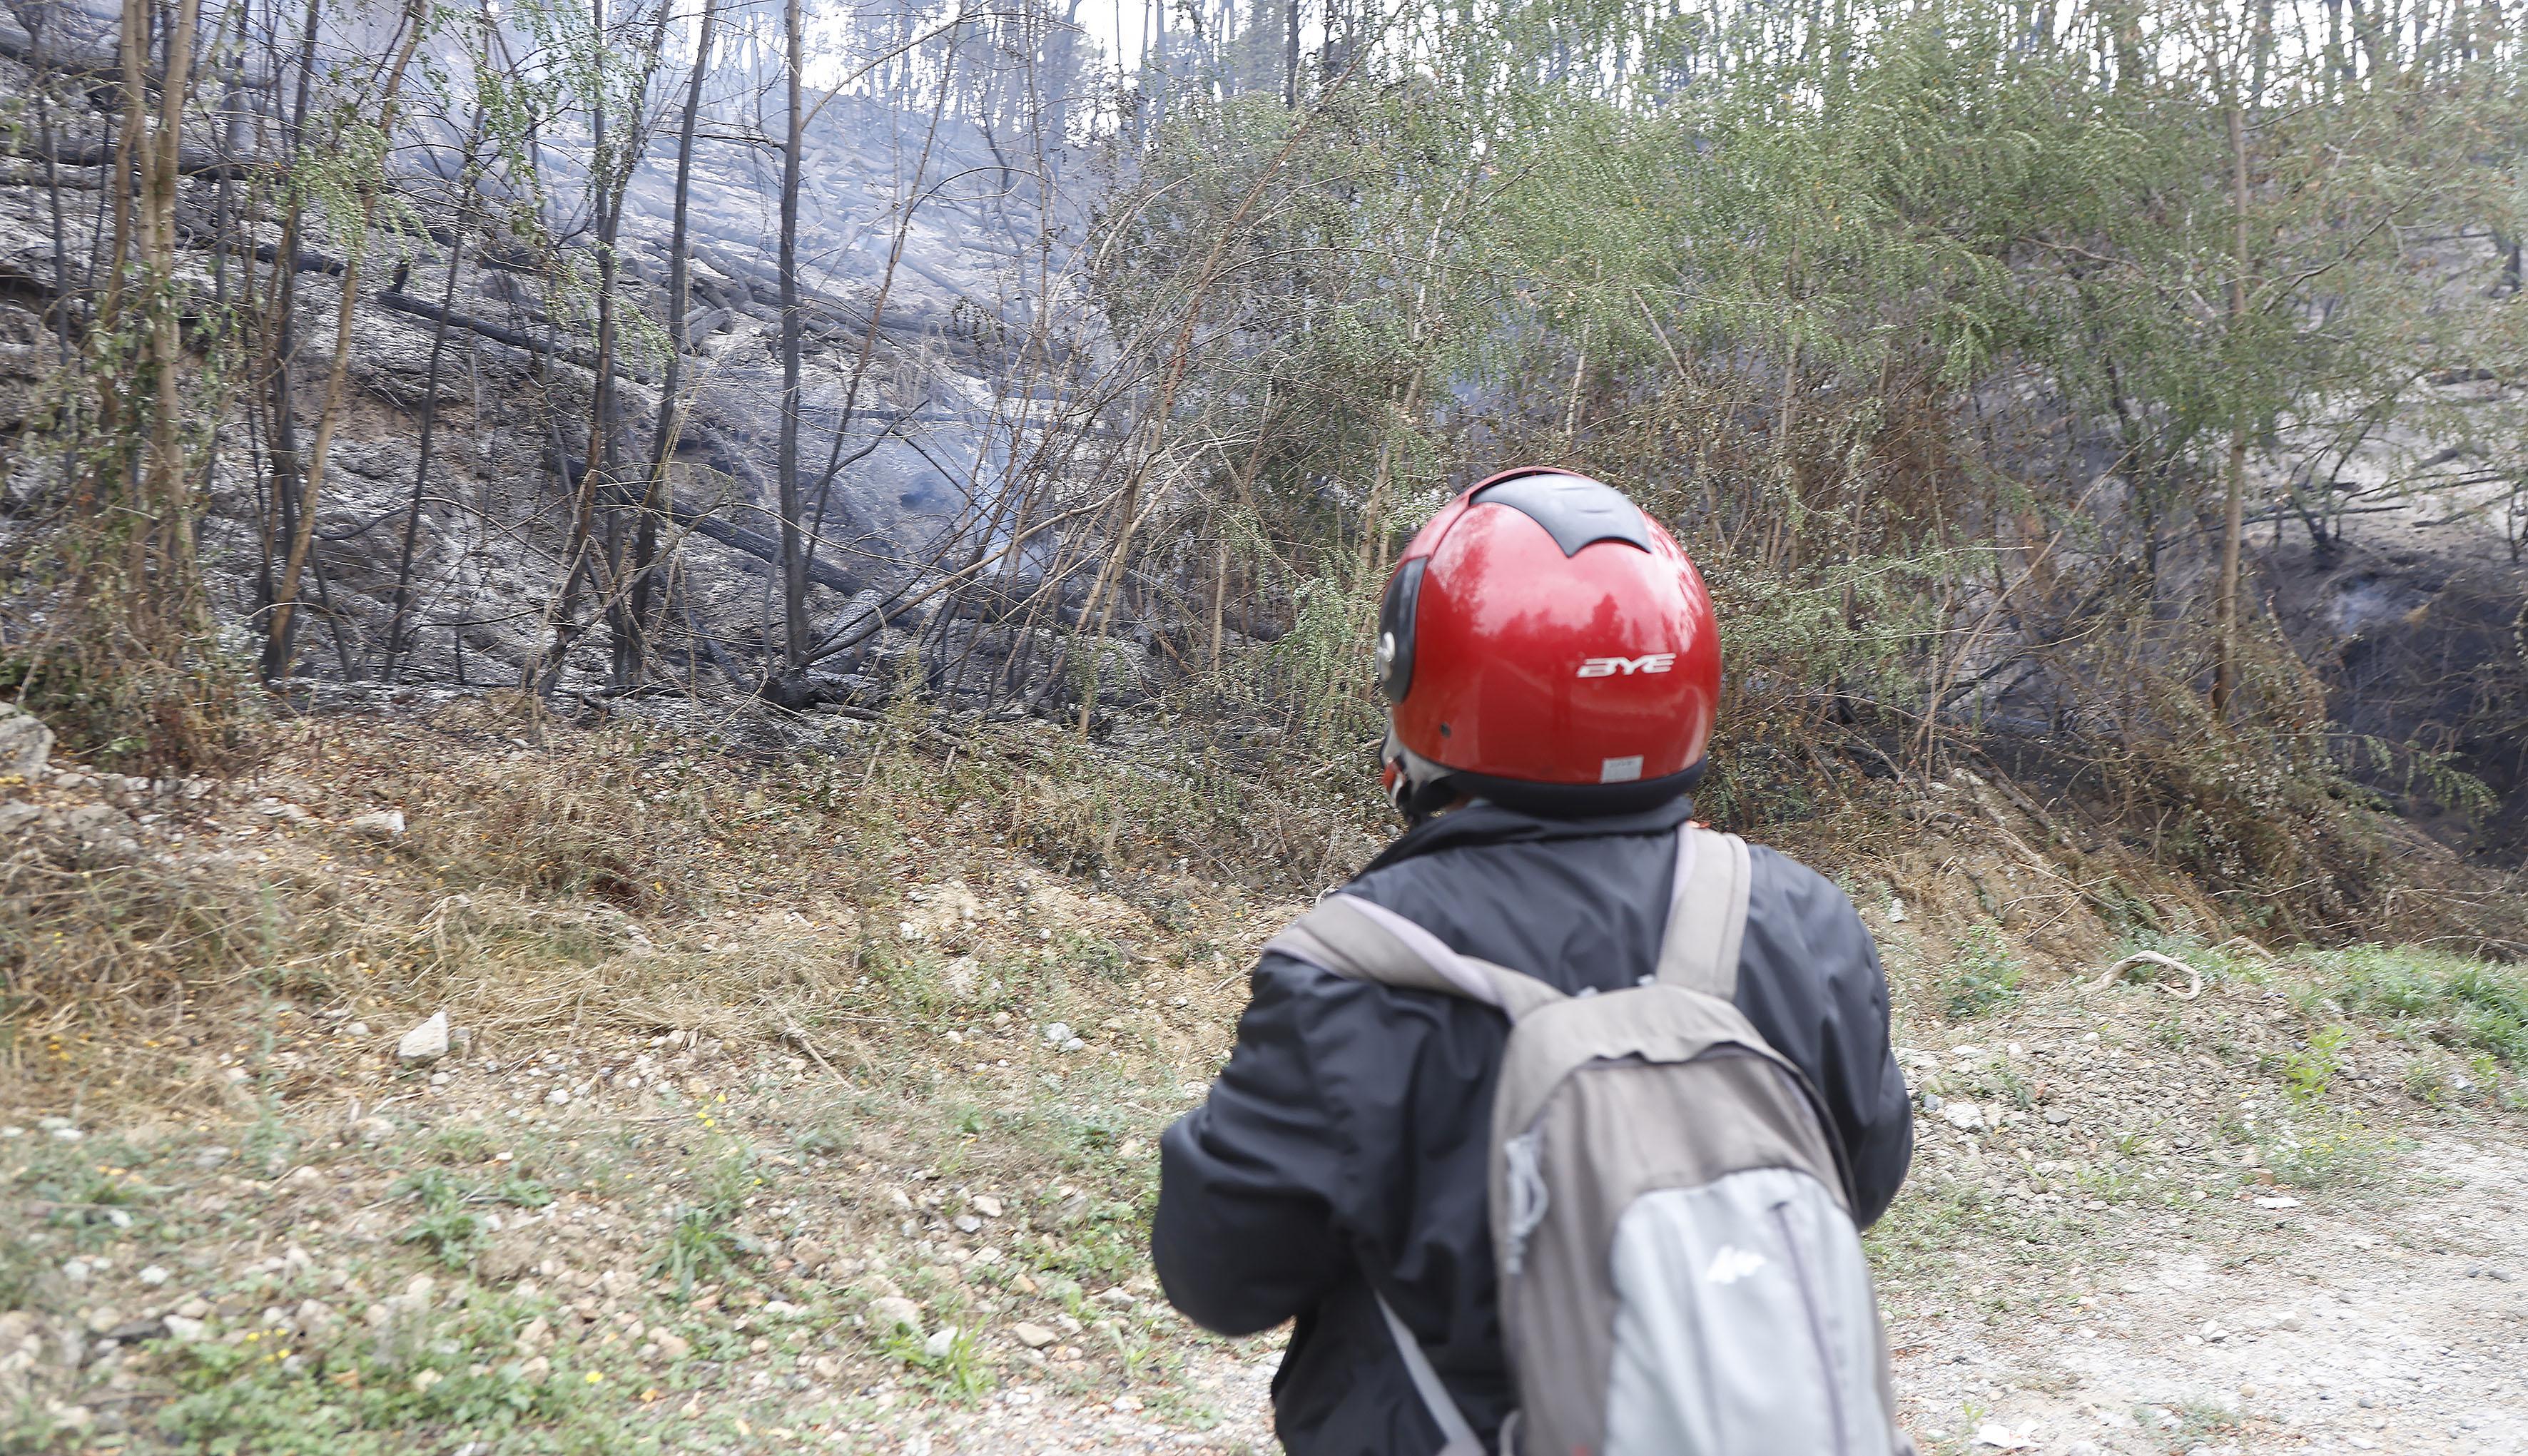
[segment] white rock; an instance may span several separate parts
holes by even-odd
[[[55,737],[48,727],[33,715],[12,704],[0,704],[0,776],[17,775],[31,781],[43,775]]]
[[[1974,1446],[2005,1450],[2022,1450],[2033,1448],[2034,1442],[1996,1423],[1987,1423],[1977,1429],[1973,1441]]]
[[[555,1106],[567,1105],[571,1099],[570,1092],[560,1088],[555,1088],[550,1092],[545,1100],[550,1104]]]
[[[136,1276],[143,1285],[153,1287],[163,1284],[170,1276],[170,1272],[160,1266],[154,1264],[141,1269]]]
[[[2296,1208],[2300,1206],[2300,1201],[2294,1197],[2285,1196],[2256,1197],[2253,1205],[2260,1210],[2275,1211]]]
[[[1072,1028],[1066,1023],[1057,1021],[1044,1028],[1043,1037],[1046,1043],[1052,1046],[1059,1047],[1073,1038]]]
[[[172,1314],[164,1317],[163,1322],[168,1337],[180,1343],[187,1343],[200,1339],[207,1330],[205,1321]]]
[[[970,1200],[975,1211],[984,1217],[996,1219],[1004,1215],[1004,1205],[999,1198],[989,1195],[976,1195]]]
[[[397,1058],[405,1064],[423,1065],[435,1062],[447,1055],[449,1043],[449,1028],[447,1014],[443,1009],[403,1034],[397,1045]]]
[[[1032,1323],[1022,1322],[1012,1326],[1012,1332],[1018,1340],[1029,1350],[1041,1349],[1054,1342],[1057,1336],[1053,1330]]]
[[[872,1299],[868,1306],[869,1323],[882,1330],[907,1330],[919,1332],[922,1325],[920,1308],[910,1299],[897,1294]]]
[[[345,826],[350,832],[363,838],[384,842],[401,837],[406,831],[406,822],[401,809],[389,809],[360,814],[346,821]]]
[[[930,1334],[923,1344],[923,1353],[926,1358],[936,1360],[945,1358],[949,1355],[959,1331],[955,1326],[945,1326]]]
[[[1971,1101],[1957,1100],[1943,1104],[1940,1116],[1952,1126],[1962,1131],[1978,1131],[1987,1124],[1982,1109]]]
[[[1887,906],[1886,917],[1890,923],[1905,923],[1907,916],[1905,907],[1900,899],[1891,897]]]

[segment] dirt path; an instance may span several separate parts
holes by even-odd
[[[1023,1388],[1001,1392],[984,1411],[935,1434],[912,1436],[905,1445],[906,1456],[1086,1456],[1090,1453],[1182,1453],[1185,1456],[1241,1456],[1278,1450],[1272,1435],[1268,1387],[1280,1357],[1277,1340],[1271,1347],[1243,1357],[1220,1350],[1204,1350],[1188,1360],[1179,1377],[1178,1387],[1216,1414],[1195,1425],[1156,1417],[1137,1400],[1085,1402]]]
[[[2078,1453],[2528,1452],[2528,1148],[2502,1136],[2435,1136],[2404,1152],[2402,1171],[2417,1193],[2253,1211],[2271,1217],[2205,1247],[2146,1254],[2043,1311],[1968,1335],[1935,1333],[1944,1321],[1894,1326],[1906,1417],[1928,1450]],[[1197,1430],[1141,1410],[1014,1389],[933,1431],[908,1435],[905,1452],[948,1453],[1234,1452],[1272,1450],[1267,1389],[1279,1351],[1266,1348],[1242,1356],[1209,1348],[1188,1361],[1180,1381],[1221,1419]]]
[[[2528,1148],[2490,1136],[2436,1136],[2405,1154],[2405,1170],[2422,1185],[2413,1198],[2273,1210],[2272,1225],[2212,1248],[2186,1245],[2147,1254],[2055,1309],[1967,1336],[1929,1337],[1899,1361],[1898,1379],[1916,1429],[1932,1444],[2060,1452],[2325,1451],[2514,1452],[2528,1450]]]

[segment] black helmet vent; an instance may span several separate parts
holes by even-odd
[[[1472,496],[1474,503],[1499,503],[1529,515],[1549,532],[1567,558],[1595,542],[1623,541],[1647,552],[1652,548],[1647,522],[1641,510],[1616,490],[1598,481],[1559,470],[1542,469],[1510,477],[1486,488]]]

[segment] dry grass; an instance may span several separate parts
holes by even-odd
[[[1339,874],[1375,845],[1340,800],[1226,793],[1197,775],[1154,773],[1031,722],[951,735],[913,719],[885,722],[828,752],[760,758],[715,739],[636,726],[568,729],[474,702],[423,722],[337,718],[296,725],[251,777],[219,782],[136,833],[146,853],[117,861],[35,844],[0,862],[0,1078],[219,1096],[190,1052],[266,1018],[275,1006],[357,1005],[387,1018],[443,1007],[483,1037],[519,1037],[556,1027],[707,1028],[716,1035],[770,1038],[901,1024],[936,1010],[942,980],[1017,983],[1033,951],[993,936],[937,935],[907,896],[961,875],[1023,897],[1060,876],[1127,884],[1165,914],[1205,898],[1178,873],[1189,867],[1255,884]],[[355,816],[400,808],[410,830],[387,844],[348,831]]]
[[[220,1101],[230,1094],[195,1053],[263,1021],[276,1006],[357,1006],[386,1023],[443,1007],[482,1037],[520,1039],[556,1028],[705,1029],[722,1037],[814,1040],[829,1055],[934,1019],[971,982],[1040,1003],[1038,945],[1019,945],[991,921],[940,935],[924,886],[1016,906],[1089,885],[1131,899],[1146,924],[1078,932],[1123,943],[1242,944],[1242,933],[1206,936],[1206,916],[1235,925],[1234,905],[1324,888],[1367,858],[1379,843],[1367,794],[1332,775],[1097,749],[1040,722],[948,729],[908,711],[811,751],[768,756],[723,739],[634,724],[571,728],[483,701],[418,720],[338,716],[288,725],[254,776],[218,781],[136,833],[150,852],[118,861],[23,848],[0,866],[0,1078]],[[1891,898],[1903,902],[1943,964],[1985,926],[2004,934],[2040,990],[2052,975],[2091,974],[2134,936],[2218,943],[2238,926],[2224,904],[2111,838],[2047,818],[2005,785],[1961,775],[1921,802],[1867,796],[1764,837],[1836,871],[1878,927]],[[400,808],[410,832],[382,844],[343,827],[359,813]],[[1095,921],[1073,907],[1038,925]]]

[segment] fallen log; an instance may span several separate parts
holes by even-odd
[[[553,346],[522,332],[452,309],[446,309],[431,301],[390,288],[373,295],[377,305],[390,312],[446,324],[504,345],[554,358],[577,367],[594,370],[598,362],[591,351],[577,346]],[[644,385],[656,385],[656,379],[618,356],[615,368],[618,375]]]

